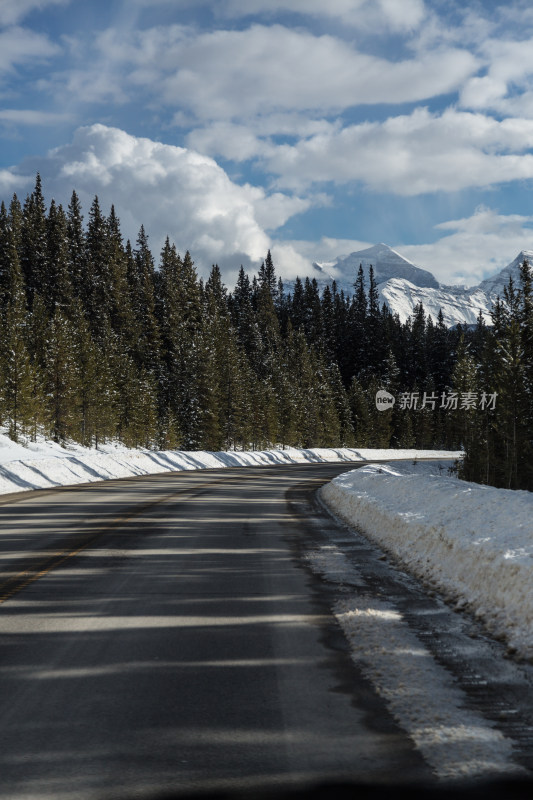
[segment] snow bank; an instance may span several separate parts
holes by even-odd
[[[164,451],[136,450],[114,445],[106,445],[100,451],[75,445],[65,448],[48,441],[22,445],[14,443],[5,434],[0,434],[0,494],[103,480],[174,471],[247,466],[258,466],[370,460],[386,460],[402,458],[455,458],[462,454],[436,451],[351,449],[347,448],[325,449],[276,449],[261,451],[229,451],[217,452],[195,451]]]
[[[449,477],[444,470],[439,473],[432,464],[419,465],[418,474],[413,474],[413,465],[391,466],[374,464],[340,475],[321,489],[321,497],[333,511],[399,559],[407,569],[456,601],[458,608],[469,607],[495,635],[509,643],[510,649],[526,657],[533,658],[533,493],[491,488]]]

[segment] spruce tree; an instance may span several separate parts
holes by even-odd
[[[88,302],[91,292],[87,262],[87,249],[85,232],[83,226],[83,216],[80,202],[77,194],[73,190],[67,212],[68,267],[70,281],[74,294],[85,306]]]
[[[107,224],[100,207],[98,196],[95,196],[90,210],[86,236],[86,252],[85,256],[87,273],[87,279],[83,288],[85,293],[81,296],[82,303],[91,326],[92,334],[96,339],[110,322],[111,314],[111,284],[108,258],[107,235]]]
[[[50,435],[53,441],[65,445],[68,439],[76,437],[76,433],[79,429],[79,414],[78,397],[80,373],[76,357],[76,348],[75,344],[76,328],[60,310],[56,309],[48,328],[46,346],[44,356],[44,385],[48,411]]]
[[[18,441],[21,434],[29,433],[40,416],[39,397],[36,391],[37,376],[31,361],[26,342],[28,333],[28,315],[23,278],[15,245],[14,237],[11,233],[8,251],[9,273],[5,282],[5,303],[0,319],[1,338],[0,343],[0,367],[2,375],[2,398],[3,414],[9,422],[9,435],[14,441]]]
[[[41,175],[37,174],[35,186],[32,194],[27,197],[23,208],[20,261],[26,287],[30,310],[33,304],[33,298],[36,293],[42,294],[44,276],[46,271],[47,253],[47,239],[46,208],[42,191]]]
[[[354,432],[355,447],[360,447],[365,448],[370,446],[369,442],[372,434],[369,407],[366,394],[356,377],[353,377],[348,394],[348,399],[351,411],[352,421]]]
[[[70,279],[68,228],[67,218],[61,205],[56,206],[55,200],[51,200],[47,223],[47,256],[42,279],[41,296],[51,316],[57,307],[67,316],[72,312],[73,296],[73,290]]]
[[[363,267],[360,265],[354,286],[355,292],[350,305],[347,319],[346,358],[345,373],[350,381],[355,376],[361,378],[369,366],[368,357],[368,335],[366,327],[368,304],[365,287]]]

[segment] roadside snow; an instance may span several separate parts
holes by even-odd
[[[412,739],[438,777],[445,780],[484,778],[506,775],[520,776],[524,771],[513,762],[513,742],[499,731],[476,710],[468,707],[467,699],[450,674],[435,659],[392,601],[377,598],[358,568],[333,543],[307,553],[307,561],[314,571],[339,586],[338,598],[332,609],[349,642],[352,658],[383,698],[395,718]]]
[[[28,442],[23,445],[12,442],[6,435],[0,433],[0,494],[103,480],[172,471],[207,469],[244,466],[258,466],[369,460],[386,460],[402,458],[458,458],[462,453],[435,451],[351,449],[347,448],[325,449],[276,449],[260,451],[229,451],[217,452],[195,451],[158,451],[129,449],[122,446],[110,444],[101,446],[99,451],[72,444],[65,448],[50,441]]]
[[[533,493],[492,488],[449,477],[446,471],[428,463],[416,465],[405,463],[401,465],[371,464],[341,475],[322,488],[321,497],[331,510],[401,561],[408,570],[455,601],[457,608],[467,608],[480,618],[492,633],[508,643],[510,649],[527,658],[533,658]]]

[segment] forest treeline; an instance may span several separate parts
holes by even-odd
[[[523,266],[521,287],[510,286],[495,310],[493,327],[484,326],[481,317],[475,330],[445,327],[441,313],[435,323],[419,305],[405,324],[380,303],[371,268],[368,283],[361,267],[354,279],[353,294],[347,295],[334,284],[319,291],[315,280],[297,280],[287,293],[268,252],[256,275],[250,276],[241,268],[233,291],[224,286],[217,264],[205,281],[197,275],[190,252],[180,254],[168,237],[156,262],[143,226],[134,245],[123,239],[114,206],[105,216],[95,196],[85,222],[75,190],[66,210],[52,200],[47,209],[39,174],[34,188],[22,204],[16,196],[0,207],[0,420],[13,440],[43,434],[62,444],[72,441],[91,447],[112,439],[133,447],[194,450],[257,449],[272,446],[327,447],[347,446],[467,449],[463,474],[471,479],[513,487],[531,483],[530,452],[533,325],[529,267]],[[386,411],[376,410],[376,391],[387,390],[397,401]]]

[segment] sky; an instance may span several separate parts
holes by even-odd
[[[309,274],[312,261],[327,262],[382,241],[446,283],[473,285],[502,269],[523,249],[533,250],[533,8],[529,1],[375,0],[0,0],[0,196],[7,204],[15,191],[22,202],[41,173],[45,198],[67,206],[73,190],[78,192],[86,218],[95,194],[106,214],[114,203],[124,237],[134,242],[143,223],[156,259],[167,235],[182,254],[189,249],[201,275],[217,262],[230,289],[241,264],[254,273],[270,248],[278,273],[287,278]]]

